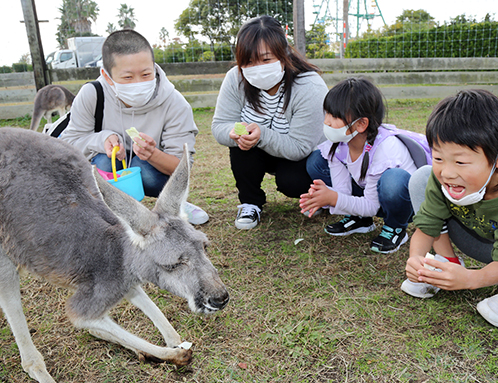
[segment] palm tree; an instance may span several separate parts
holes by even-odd
[[[66,46],[66,39],[73,36],[88,36],[92,35],[91,30],[91,25],[92,21],[96,21],[99,11],[97,3],[91,0],[63,0],[62,6],[59,8],[61,24],[58,27],[57,40],[61,48]]]
[[[125,4],[121,4],[118,15],[118,25],[123,29],[134,29],[136,25],[135,20],[136,22],[136,19],[134,13],[134,8],[130,7],[129,6]]]

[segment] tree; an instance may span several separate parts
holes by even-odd
[[[404,10],[396,19],[395,23],[391,25],[384,28],[383,34],[391,35],[395,33],[400,33],[410,31],[415,31],[426,30],[434,28],[437,24],[432,16],[425,10],[420,9],[418,10]]]
[[[99,11],[98,4],[91,0],[63,0],[62,6],[59,8],[61,22],[58,27],[58,31],[56,37],[60,47],[63,48],[67,47],[67,38],[75,36],[91,36],[91,22],[96,21]]]
[[[162,47],[164,48],[167,46],[167,42],[169,37],[169,33],[165,27],[162,27],[159,33],[159,38],[162,43]]]
[[[108,23],[106,30],[106,33],[110,34],[116,31],[117,29],[113,23]]]
[[[137,21],[134,14],[134,8],[130,7],[129,6],[125,4],[121,4],[118,15],[118,25],[119,25],[121,29],[134,29],[136,25],[136,21]]]
[[[477,23],[477,21],[474,17],[470,16],[466,16],[465,14],[460,14],[462,15],[459,15],[454,18],[450,18],[450,25],[455,25],[468,24]],[[485,15],[489,18],[489,14]]]
[[[335,56],[331,49],[330,42],[330,38],[326,31],[328,25],[324,24],[314,24],[310,30],[306,32],[306,58],[334,58]]]
[[[258,0],[224,0],[220,1],[206,0],[191,0],[188,8],[183,11],[175,23],[175,30],[190,40],[196,38],[204,38],[208,39],[213,51],[215,44],[226,45],[234,45],[237,33],[242,23],[251,18],[260,15],[267,14],[274,17],[280,21],[284,27],[287,23],[292,30],[292,22],[293,0],[269,0],[265,3]]]

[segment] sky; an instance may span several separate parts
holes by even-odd
[[[159,43],[159,31],[164,26],[169,32],[170,38],[178,37],[174,27],[174,23],[184,9],[188,8],[189,0],[93,0],[98,4],[100,11],[96,22],[92,24],[92,32],[105,37],[108,23],[112,23],[117,26],[117,15],[121,4],[126,4],[134,9],[137,21],[135,30],[145,36],[151,44]],[[494,14],[494,19],[498,21],[498,1],[492,0],[419,0],[415,1],[403,0],[377,0],[378,5],[387,24],[392,24],[399,15],[406,9],[422,9],[428,12],[436,21],[441,23],[462,14],[475,17],[479,22],[487,13]],[[24,23],[21,23],[23,16],[21,1],[15,0],[7,7],[5,0],[2,9],[4,16],[0,26],[0,66],[12,64],[19,61],[23,54],[29,53],[29,47]],[[34,0],[38,19],[49,21],[39,23],[40,32],[45,56],[57,49],[56,34],[60,13],[58,9],[62,4],[62,0]],[[315,20],[314,10],[318,10],[321,3],[325,8],[328,1],[330,13],[335,15],[335,1],[339,1],[342,5],[342,0],[305,0],[305,23],[307,30]],[[371,28],[376,29],[383,25],[380,17],[375,17]],[[368,5],[376,0],[367,0]]]

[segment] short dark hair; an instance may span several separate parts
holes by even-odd
[[[486,90],[478,89],[460,91],[456,95],[448,97],[439,102],[430,115],[426,127],[426,134],[429,145],[432,148],[440,143],[454,143],[458,145],[465,146],[475,151],[482,149],[490,165],[494,164],[498,156],[498,97]]]
[[[260,46],[263,41],[268,48],[285,67],[284,81],[285,79],[284,90],[285,95],[284,104],[284,110],[287,107],[291,96],[292,86],[296,78],[301,73],[313,71],[318,72],[318,68],[310,63],[296,50],[288,44],[284,30],[279,21],[269,15],[264,15],[247,20],[241,27],[237,35],[236,51],[235,55],[240,74],[242,75],[245,95],[249,104],[253,106],[256,110],[260,110],[259,90],[253,86],[244,78],[241,67],[248,65],[250,61],[259,61],[260,57]]]
[[[136,54],[145,51],[150,52],[153,63],[154,61],[154,55],[153,50],[148,41],[142,35],[135,31],[130,29],[124,29],[111,33],[106,39],[102,48],[102,57],[104,69],[111,75],[112,68],[115,66],[115,55],[125,55]]]

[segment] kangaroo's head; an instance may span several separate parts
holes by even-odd
[[[182,212],[182,205],[187,199],[190,170],[188,150],[185,145],[182,159],[159,196],[155,206],[151,211],[128,195],[122,192],[104,180],[95,170],[94,175],[105,202],[121,220],[127,232],[127,237],[131,239],[130,252],[126,252],[127,262],[131,270],[141,282],[151,282],[159,287],[188,300],[189,306],[193,312],[209,313],[222,309],[229,302],[229,295],[216,270],[206,255],[208,243],[207,237],[188,223]]]

